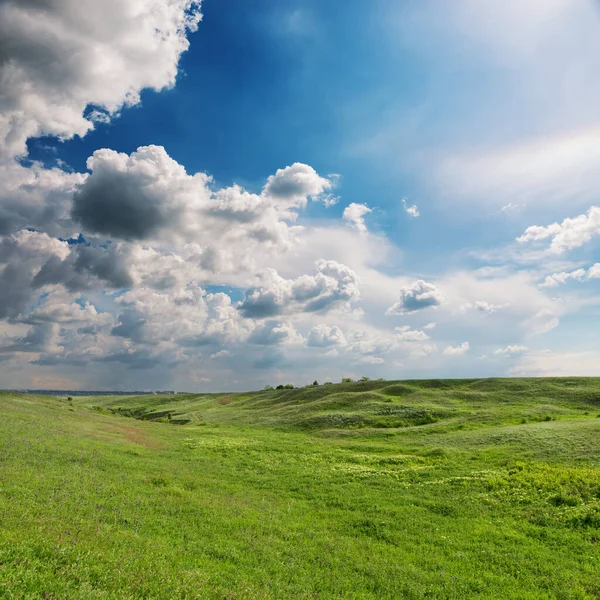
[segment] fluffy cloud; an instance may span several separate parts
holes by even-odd
[[[52,238],[44,233],[26,230],[22,230],[0,240],[0,318],[14,318],[20,313],[25,310],[33,299],[32,281],[46,261],[54,258],[60,261],[67,257],[69,253],[68,243]]]
[[[445,299],[444,294],[434,285],[422,280],[418,280],[409,286],[403,287],[400,291],[400,301],[394,304],[387,310],[386,314],[391,315],[399,315],[441,305]]]
[[[0,37],[3,41],[0,56],[0,79],[3,83],[3,92],[0,96],[0,151],[5,157],[25,153],[27,139],[34,136],[51,135],[66,138],[82,135],[94,127],[94,121],[106,121],[124,106],[138,103],[141,89],[148,88],[157,90],[174,85],[180,56],[188,47],[187,32],[195,29],[200,18],[200,2],[196,0],[52,0],[27,1],[0,0]],[[91,105],[97,108],[86,113],[86,108]]]
[[[600,263],[594,263],[588,270],[581,268],[568,272],[560,272],[548,275],[540,286],[544,288],[555,287],[565,283],[570,280],[581,281],[588,279],[595,279],[600,278]]]
[[[0,159],[0,235],[9,234],[26,227],[44,230],[48,233],[58,235],[68,234],[73,231],[69,214],[73,193],[87,179],[85,174],[69,173],[57,168],[45,168],[36,162],[26,167],[14,161],[2,162]]]
[[[290,322],[280,322],[272,320],[260,325],[253,331],[247,341],[252,344],[268,346],[275,345],[284,344],[301,343],[303,339]]]
[[[345,337],[341,329],[337,326],[330,326],[323,324],[318,324],[311,329],[308,335],[307,341],[307,345],[311,347],[327,347],[341,345],[345,345],[346,341]]]
[[[354,228],[363,233],[367,231],[366,224],[364,218],[366,214],[367,214],[373,211],[365,204],[352,203],[346,207],[343,213],[343,219],[349,222]]]
[[[463,342],[461,345],[453,347],[454,346],[447,346],[443,351],[443,355],[450,356],[460,356],[465,354],[469,351],[470,347],[469,342]]]
[[[248,289],[239,309],[243,316],[249,318],[265,318],[292,312],[324,312],[357,299],[359,295],[358,276],[348,267],[334,261],[320,260],[316,262],[317,273],[313,275],[304,275],[292,280],[284,279],[273,269],[267,269],[260,279],[260,285]]]
[[[58,337],[58,325],[51,323],[42,323],[31,326],[25,336],[16,338],[13,343],[6,346],[0,346],[0,352],[5,353],[9,353],[21,352],[28,353],[51,352],[51,353],[60,351],[62,349],[57,345]]]
[[[141,147],[130,156],[107,149],[98,150],[86,163],[92,174],[74,197],[72,215],[74,220],[82,225],[85,231],[107,235],[126,240],[138,240],[156,237],[163,231],[179,234],[189,223],[196,224],[201,220],[199,214],[210,194],[206,186],[210,178],[203,174],[188,176],[182,166],[168,156],[164,148],[156,146]]]
[[[314,200],[322,200],[327,206],[335,201],[327,193],[333,186],[333,182],[329,179],[320,177],[312,167],[301,163],[294,163],[293,165],[277,171],[275,175],[270,176],[262,192],[267,196],[274,199],[285,207],[305,207],[308,196]]]
[[[97,150],[87,163],[92,173],[79,188],[74,197],[72,217],[87,235],[105,235],[121,240],[181,245],[186,242],[196,244],[202,254],[201,262],[204,269],[214,272],[248,271],[259,252],[280,254],[293,247],[302,228],[291,225],[298,215],[297,210],[305,206],[309,198],[319,199],[322,191],[333,186],[333,182],[318,176],[312,167],[296,163],[271,177],[260,195],[250,193],[236,185],[214,191],[210,189],[211,178],[203,173],[189,174],[159,146],[146,146],[129,155],[106,149]]]
[[[587,212],[576,217],[564,219],[560,224],[556,222],[546,226],[531,226],[527,228],[523,235],[516,239],[520,243],[535,242],[550,239],[549,252],[558,254],[581,246],[600,234],[600,207],[592,206]]]

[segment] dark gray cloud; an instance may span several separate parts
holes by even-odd
[[[161,229],[176,226],[181,212],[166,203],[164,195],[144,184],[140,177],[133,176],[128,172],[120,172],[116,170],[102,169],[92,174],[74,197],[72,216],[74,220],[82,225],[86,231],[108,235],[127,240],[142,240],[156,235]]]
[[[101,287],[108,287],[114,289],[128,288],[134,284],[130,271],[129,252],[127,248],[113,245],[103,246],[93,246],[77,245],[72,247],[70,255],[64,260],[56,256],[50,257],[33,279],[32,284],[33,288],[40,288],[45,285],[62,284],[70,291],[81,291]]]
[[[391,306],[385,314],[392,315],[398,315],[410,312],[413,312],[441,305],[445,299],[444,294],[434,285],[422,280],[418,280],[409,286],[405,287],[400,290],[400,301]]]
[[[42,323],[31,326],[25,336],[17,338],[9,346],[0,347],[0,352],[41,352],[46,350],[54,344],[58,331],[58,326],[51,323]]]

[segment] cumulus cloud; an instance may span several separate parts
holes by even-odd
[[[323,324],[318,324],[311,329],[308,335],[307,342],[307,346],[314,347],[327,347],[345,345],[346,341],[345,337],[341,329],[337,326],[330,326]]]
[[[311,166],[300,163],[295,163],[290,166],[279,170],[273,175],[269,177],[263,191],[266,196],[274,199],[285,207],[305,206],[309,197],[314,200],[321,200],[327,205],[331,204],[332,198],[326,193],[334,187],[332,180],[319,176]]]
[[[137,240],[150,238],[165,230],[177,233],[189,223],[196,223],[200,219],[196,214],[209,195],[206,185],[210,179],[202,173],[190,178],[184,168],[168,156],[164,148],[157,146],[141,147],[130,156],[107,149],[98,150],[86,163],[92,174],[74,197],[72,216],[86,231],[128,240]]]
[[[343,219],[347,221],[356,229],[360,232],[365,233],[367,230],[366,224],[364,219],[365,215],[373,211],[365,204],[352,203],[344,209],[343,215]]]
[[[406,213],[410,216],[414,218],[419,217],[420,213],[417,206],[415,205],[409,206],[406,198],[403,198],[402,201],[403,207]]]
[[[57,345],[58,337],[58,325],[53,323],[40,323],[31,326],[25,336],[16,338],[13,343],[5,346],[0,346],[0,352],[5,353],[12,352],[10,353],[20,352],[29,353],[52,352],[57,352],[62,349]]]
[[[251,333],[247,341],[252,344],[268,346],[274,345],[299,343],[303,341],[302,337],[291,323],[287,322],[280,322],[272,320],[260,325]]]
[[[321,260],[316,262],[317,273],[313,275],[304,275],[292,280],[284,279],[273,269],[268,269],[260,276],[260,285],[249,288],[246,292],[244,299],[239,306],[240,313],[247,318],[265,318],[292,312],[324,312],[355,300],[359,297],[358,275],[350,268],[335,261]]]
[[[555,287],[565,283],[570,280],[581,281],[588,279],[595,279],[600,278],[600,263],[596,263],[587,270],[585,268],[581,268],[568,272],[559,272],[547,276],[540,286],[544,288]]]
[[[26,167],[15,161],[0,162],[0,234],[10,234],[25,227],[43,229],[47,233],[59,236],[73,231],[69,212],[73,194],[86,179],[86,175],[77,173],[69,173],[57,168],[45,168],[36,162]]]
[[[400,301],[392,305],[386,312],[387,315],[399,315],[441,305],[445,300],[444,294],[434,285],[422,280],[418,280],[409,286],[403,287],[400,291]]]
[[[54,258],[60,261],[67,257],[69,253],[68,244],[40,232],[26,230],[22,230],[0,240],[0,318],[15,318],[20,313],[25,310],[33,299],[32,281],[46,261]]]
[[[139,103],[141,89],[148,88],[158,90],[174,85],[180,56],[188,47],[187,32],[195,30],[200,19],[200,2],[196,0],[102,0],[43,0],[32,2],[0,0],[0,37],[3,41],[0,53],[0,79],[4,82],[0,102],[0,152],[6,156],[26,154],[26,139],[36,136],[51,135],[66,138],[83,135],[94,127],[94,121],[106,121],[123,107]],[[86,113],[86,108],[91,105],[96,108]]]
[[[203,268],[212,272],[249,271],[259,253],[282,254],[294,245],[302,228],[291,224],[309,198],[318,199],[318,191],[334,184],[330,181],[319,177],[311,167],[298,163],[273,175],[260,195],[250,193],[237,185],[215,190],[210,188],[211,178],[202,172],[191,175],[160,146],[139,147],[131,156],[106,149],[99,150],[87,161],[92,174],[79,187],[74,197],[72,217],[87,235],[104,235],[124,241],[181,245],[185,242],[198,245]]]
[[[547,226],[531,226],[527,228],[523,235],[517,238],[517,242],[522,243],[542,241],[550,239],[549,252],[558,254],[581,246],[600,234],[600,207],[592,206],[587,212],[572,218],[566,218],[560,223],[555,222]]]
[[[469,342],[464,342],[458,346],[452,347],[454,346],[447,346],[443,351],[443,355],[450,356],[460,356],[465,354],[469,351],[470,347]]]

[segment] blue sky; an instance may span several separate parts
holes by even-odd
[[[0,102],[0,179],[0,374],[7,387],[234,389],[366,375],[385,378],[598,374],[598,347],[600,210],[596,208],[600,151],[599,101],[600,9],[593,0],[407,1],[340,2],[241,0],[135,0],[103,2],[63,0],[50,6],[0,0],[10,57],[0,67],[7,92]],[[87,243],[69,245],[59,240],[79,237]]]

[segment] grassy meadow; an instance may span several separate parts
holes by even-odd
[[[290,599],[294,598],[335,599],[587,599],[600,598],[600,378],[363,382],[237,394],[58,398],[0,392],[0,599]]]

